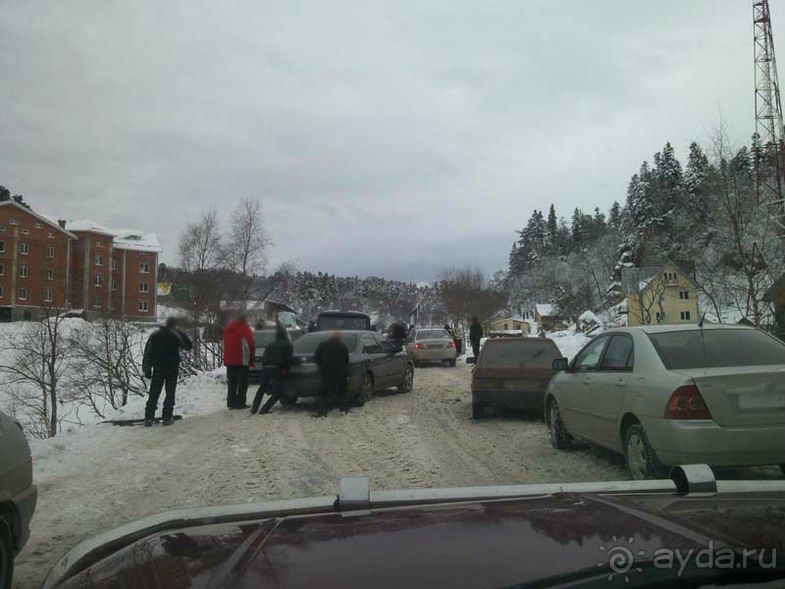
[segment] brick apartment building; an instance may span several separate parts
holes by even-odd
[[[65,221],[48,218],[12,201],[0,202],[0,322],[40,317],[44,308],[68,310],[81,309],[93,316],[107,314],[137,320],[155,320],[159,245],[155,235],[131,230],[108,229],[89,221]]]

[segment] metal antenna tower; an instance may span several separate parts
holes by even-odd
[[[753,0],[755,88],[756,139],[755,154],[757,196],[759,201],[768,201],[780,209],[780,223],[785,225],[785,170],[783,166],[785,162],[785,131],[783,120],[769,5],[768,0]]]

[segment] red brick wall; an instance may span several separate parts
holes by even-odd
[[[157,284],[156,280],[157,254],[149,252],[143,252],[132,250],[126,250],[125,312],[129,316],[142,319],[156,319],[156,296]],[[139,310],[139,301],[146,301],[148,310],[144,312]],[[141,263],[146,263],[150,269],[147,273],[141,272]],[[140,283],[147,283],[147,293],[140,292]],[[122,266],[119,266],[118,270],[122,270]]]
[[[0,207],[0,240],[5,243],[4,253],[0,253],[0,262],[3,266],[3,274],[0,278],[1,293],[0,306],[15,304],[21,306],[35,306],[50,305],[57,308],[65,308],[68,304],[67,282],[69,269],[68,244],[71,238],[48,223],[42,221],[32,214],[15,206],[7,205]],[[24,264],[27,268],[27,278],[20,277],[20,268]],[[27,289],[27,300],[20,300],[19,295],[22,288]],[[52,291],[52,302],[45,301],[47,289]],[[50,245],[53,249],[53,257],[47,257],[47,249]],[[52,280],[47,279],[47,270],[52,270]],[[28,254],[23,254],[23,244],[26,244]]]

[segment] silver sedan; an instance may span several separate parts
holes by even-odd
[[[698,463],[720,466],[778,465],[785,470],[785,344],[764,332],[750,327],[719,325],[699,327],[695,325],[660,325],[619,329],[603,333],[592,339],[575,357],[570,365],[564,358],[554,361],[554,368],[560,370],[550,383],[545,398],[545,417],[554,448],[568,448],[575,437],[623,454],[633,479],[652,478],[662,473],[666,465]]]

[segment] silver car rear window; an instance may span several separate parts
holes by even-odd
[[[436,339],[452,339],[446,330],[440,329],[435,329],[433,330],[421,330],[417,332],[416,338],[417,340]]]
[[[313,354],[320,343],[332,337],[332,332],[324,332],[305,335],[300,338],[294,343],[293,352],[300,355]],[[341,334],[340,339],[351,352],[356,349],[358,339],[356,334]]]
[[[660,358],[667,369],[686,369],[785,364],[785,344],[762,332],[754,329],[711,329],[679,331],[648,334]]]

